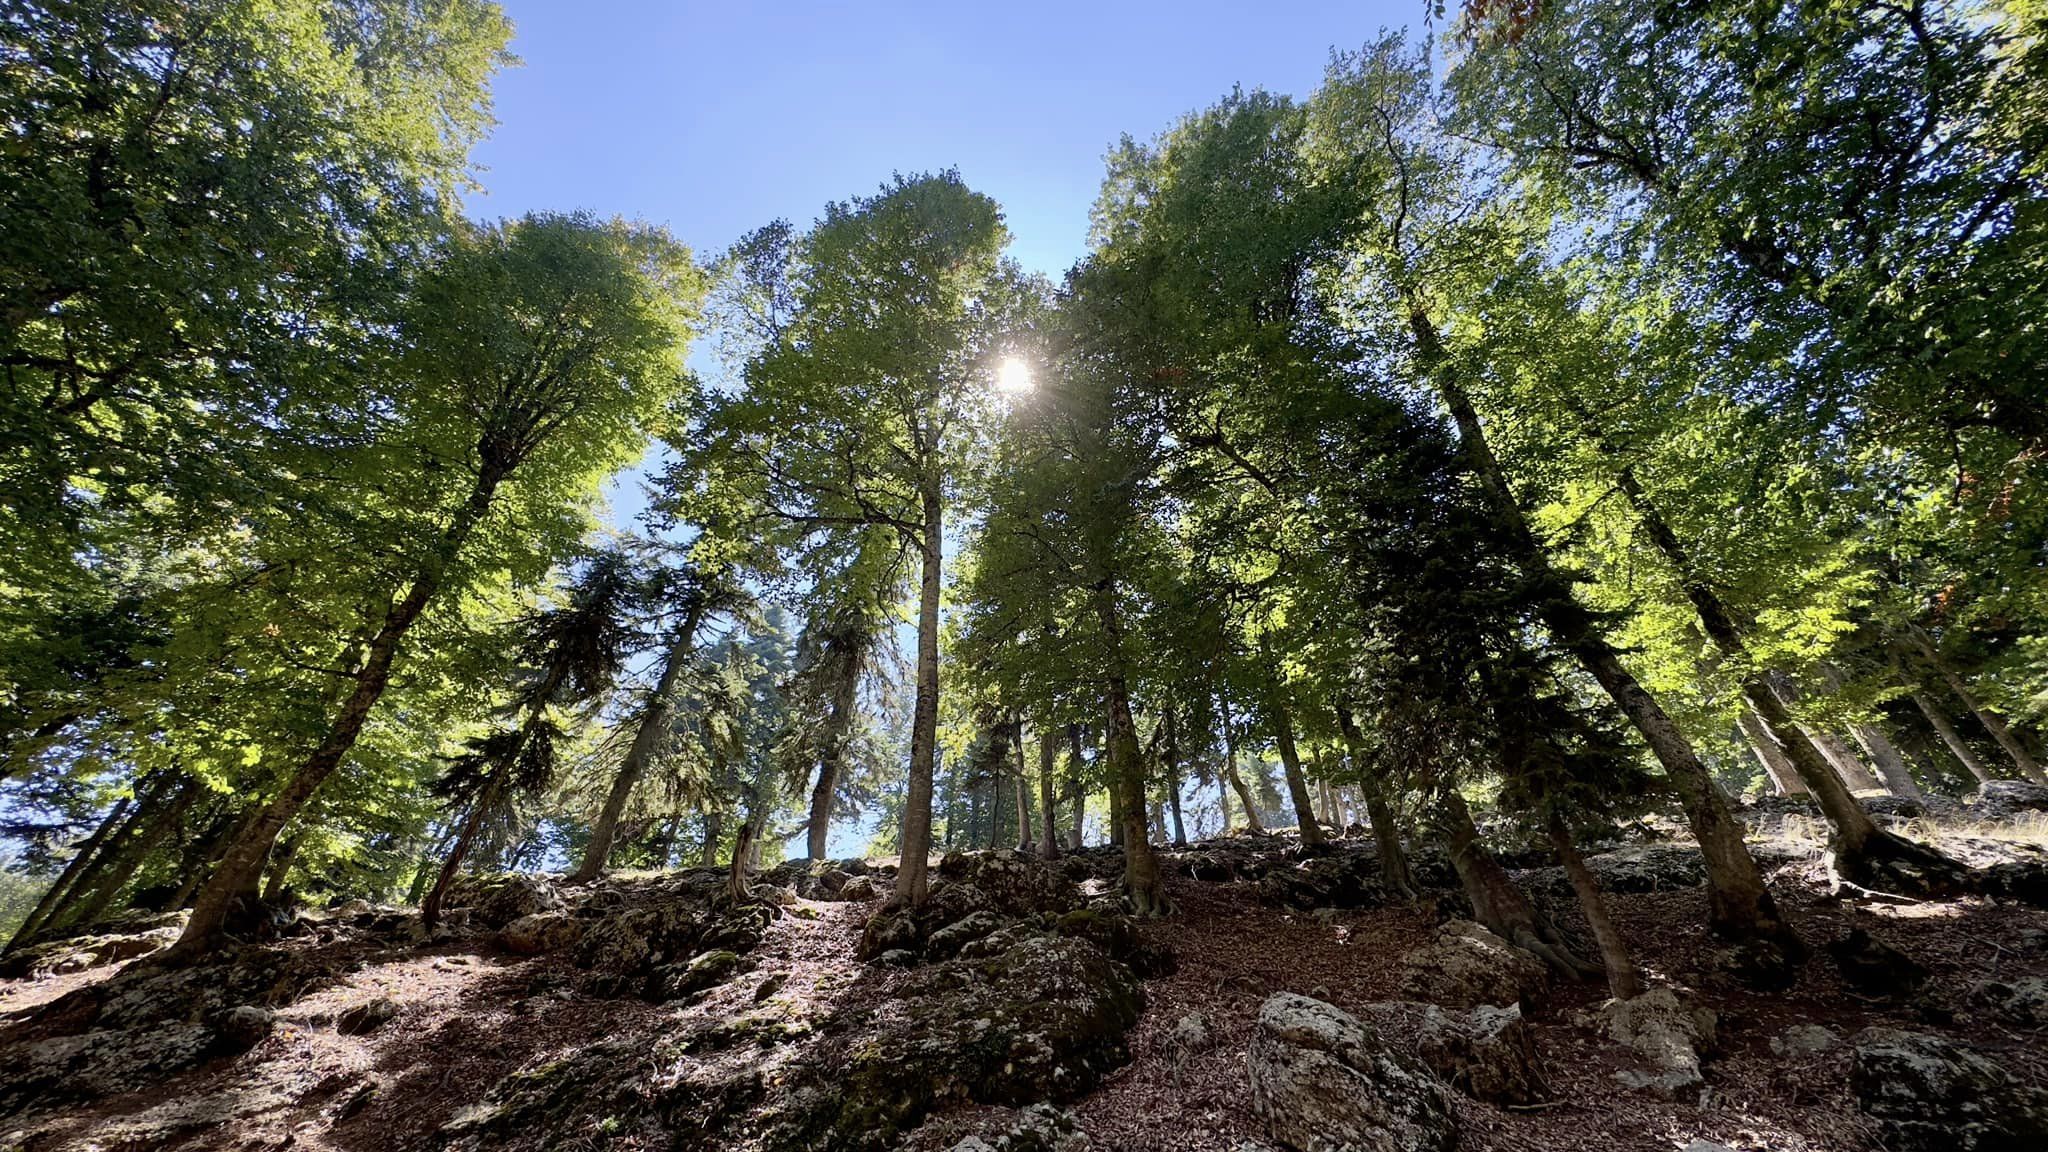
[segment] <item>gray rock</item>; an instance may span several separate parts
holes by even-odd
[[[1503,1007],[1483,1006],[1466,1013],[1448,1012],[1432,1004],[1427,1008],[1418,1040],[1418,1055],[1437,1075],[1468,1096],[1493,1104],[1534,1104],[1550,1097],[1532,1035],[1517,1004]]]
[[[956,954],[968,943],[988,936],[1004,926],[1004,919],[993,911],[985,910],[975,912],[932,933],[926,945],[927,955],[934,959],[944,959]]]
[[[1894,1152],[2015,1152],[2048,1146],[2048,1091],[2016,1081],[1994,1060],[1941,1037],[1877,1027],[1853,1036],[1849,1084],[1862,1111],[1876,1121],[1884,1147]]]
[[[1261,1008],[1248,1058],[1253,1108],[1274,1140],[1289,1147],[1320,1152],[1449,1152],[1457,1143],[1457,1127],[1451,1093],[1422,1063],[1393,1047],[1362,1022],[1328,1004],[1290,993],[1269,997]]]
[[[448,910],[468,909],[470,922],[491,930],[501,929],[516,920],[537,913],[561,910],[567,906],[548,878],[529,874],[466,874],[459,874],[450,885],[444,903]]]
[[[337,1019],[337,1031],[344,1035],[366,1035],[378,1030],[399,1014],[399,1006],[388,997],[379,997],[345,1010]]]
[[[239,1005],[222,1014],[216,1024],[222,1048],[238,1053],[249,1050],[268,1037],[275,1028],[276,1014],[269,1009],[255,1005]]]
[[[1982,783],[1976,793],[1965,798],[1965,805],[1970,816],[1982,820],[2002,821],[2012,819],[2029,812],[2048,812],[2048,786],[2022,781],[1999,780]]]
[[[1779,1036],[1771,1038],[1770,1047],[1774,1054],[1781,1056],[1803,1057],[1821,1054],[1831,1050],[1840,1044],[1841,1038],[1838,1033],[1824,1026],[1811,1024],[1793,1025]]]
[[[838,889],[837,894],[840,900],[865,902],[875,899],[878,893],[874,880],[867,876],[853,876]]]
[[[1406,996],[1447,1007],[1460,1008],[1534,1002],[1547,993],[1549,984],[1547,967],[1532,954],[1496,936],[1478,924],[1467,921],[1452,921],[1440,927],[1432,943],[1404,954],[1401,988]]]
[[[1701,1056],[1714,1048],[1716,1024],[1714,1012],[1692,1002],[1667,987],[1658,987],[1630,1000],[1608,1000],[1594,1015],[1599,1028],[1609,1037],[1649,1060],[1654,1069],[1650,1073],[1625,1071],[1616,1075],[1629,1088],[1647,1089],[1665,1098],[1702,1085]]]
[[[574,946],[583,937],[584,923],[566,912],[544,912],[521,917],[507,924],[499,936],[500,944],[509,951],[523,955],[538,955]]]
[[[2021,1028],[2037,1028],[2048,1024],[2048,979],[2029,977],[2009,983],[1992,980],[1980,982],[1971,989],[1970,998],[1972,1002],[1989,1010],[2002,1022]]]
[[[1212,1036],[1206,1017],[1199,1013],[1188,1013],[1182,1017],[1168,1033],[1167,1044],[1177,1052],[1191,1054],[1207,1050],[1212,1045]]]

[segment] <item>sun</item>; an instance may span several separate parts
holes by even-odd
[[[1029,364],[1022,357],[1011,356],[1006,358],[1000,363],[996,376],[996,388],[1004,394],[1019,395],[1031,392],[1035,384]]]

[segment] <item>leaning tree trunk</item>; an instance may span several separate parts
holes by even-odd
[[[1909,695],[1930,726],[1935,730],[1951,753],[1980,784],[1994,779],[1982,761],[1959,733],[1945,711],[1925,692],[1917,688],[1909,688]]]
[[[1471,402],[1426,310],[1416,301],[1409,317],[1419,357],[1436,381],[1458,429],[1463,449],[1497,516],[1508,530],[1529,571],[1550,588],[1539,606],[1544,622],[1642,734],[1681,800],[1708,873],[1710,926],[1723,938],[1767,944],[1789,959],[1803,954],[1803,945],[1779,913],[1723,794],[1676,723],[1622,663],[1619,655],[1555,570],[1515,499]]]
[[[1,955],[12,954],[34,939],[35,935],[63,903],[67,892],[79,882],[116,828],[123,825],[129,808],[136,802],[132,796],[124,796],[117,801],[91,834],[75,848],[72,857],[56,879],[47,887],[30,913],[20,924]]]
[[[1041,857],[1049,861],[1059,859],[1060,853],[1055,796],[1055,773],[1057,761],[1057,748],[1050,725],[1045,725],[1039,735],[1039,784],[1041,801],[1040,820],[1041,825],[1039,850]]]
[[[106,853],[106,863],[82,898],[73,906],[63,910],[53,922],[65,927],[89,925],[97,922],[143,864],[181,824],[185,814],[198,797],[200,787],[194,779],[186,778],[180,784],[171,803],[147,814],[146,822],[140,819],[146,814],[140,806],[136,812],[137,821],[130,824],[135,834]]]
[[[275,839],[352,751],[389,682],[403,640],[437,594],[450,566],[456,561],[464,544],[487,514],[496,491],[512,466],[501,462],[486,464],[461,508],[455,514],[402,597],[395,595],[365,650],[363,662],[353,674],[354,685],[317,746],[289,777],[284,787],[240,828],[214,873],[200,888],[184,931],[162,958],[178,964],[195,959],[214,945],[237,898],[259,878]]]
[[[1806,796],[1808,791],[1789,758],[1772,738],[1754,711],[1745,707],[1738,716],[1738,725],[1777,793],[1783,796]]]
[[[1390,890],[1406,899],[1414,900],[1420,891],[1400,837],[1399,828],[1387,799],[1383,779],[1367,765],[1362,734],[1349,708],[1343,700],[1336,700],[1334,707],[1354,778],[1358,780],[1373,833],[1375,851],[1384,881]]]
[[[1257,805],[1238,769],[1238,749],[1234,732],[1226,715],[1224,726],[1226,753],[1222,771],[1227,784],[1237,795],[1245,814],[1246,831],[1253,835],[1264,835],[1265,831],[1260,818]]]
[[[1851,733],[1876,766],[1887,790],[1894,794],[1916,800],[1923,798],[1924,793],[1913,777],[1903,754],[1884,731],[1876,724],[1860,723],[1851,726]]]
[[[262,900],[267,905],[277,905],[285,893],[290,870],[305,837],[305,833],[301,831],[288,838],[274,854],[270,866],[270,874],[262,891]]]
[[[472,801],[459,832],[439,870],[436,881],[421,905],[422,922],[429,933],[438,925],[447,893],[473,846],[475,839],[497,804],[506,774],[501,765],[501,770],[495,771]]]
[[[1976,716],[1983,727],[2007,754],[2023,777],[2037,784],[2048,785],[2048,777],[2000,715],[1979,701],[1962,678],[1943,660],[1925,633],[1915,625],[1909,633],[1920,653],[1948,685],[1957,698]]]
[[[1281,759],[1286,781],[1298,822],[1301,842],[1304,847],[1319,845],[1325,842],[1326,838],[1314,815],[1313,804],[1294,739],[1290,713],[1276,692],[1269,705],[1273,737]]]
[[[939,689],[938,638],[942,578],[943,498],[935,466],[928,465],[922,493],[923,518],[921,548],[922,557],[915,690],[908,785],[901,823],[899,868],[894,889],[896,902],[921,906],[927,897]]]
[[[1616,999],[1632,999],[1644,991],[1640,973],[1625,942],[1612,920],[1607,904],[1594,875],[1585,862],[1560,814],[1553,808],[1547,816],[1547,830],[1555,851],[1573,889],[1594,937],[1611,996]]]
[[[564,882],[578,885],[596,880],[605,868],[615,840],[617,828],[635,788],[668,736],[676,683],[689,664],[695,650],[695,638],[706,610],[705,596],[694,596],[673,640],[665,654],[662,669],[628,749],[615,774],[604,805],[592,827],[580,865]]]
[[[1444,785],[1438,807],[1444,816],[1451,859],[1478,922],[1497,935],[1537,956],[1562,977],[1573,980],[1588,979],[1598,970],[1575,955],[1550,923],[1538,913],[1522,891],[1482,843],[1467,806],[1454,787]]]

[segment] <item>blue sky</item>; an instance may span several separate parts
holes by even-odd
[[[1029,268],[1056,276],[1082,254],[1104,151],[1125,131],[1144,139],[1239,84],[1299,94],[1315,86],[1331,47],[1357,47],[1386,27],[1420,24],[1423,0],[1308,3],[876,4],[661,3],[656,0],[506,0],[523,65],[501,75],[496,85],[498,128],[476,153],[487,191],[470,202],[474,216],[509,216],[533,209],[585,209],[660,222],[705,255],[777,216],[808,223],[825,202],[871,191],[892,172],[958,167],[969,183],[1002,203],[1015,238],[1012,254]]]

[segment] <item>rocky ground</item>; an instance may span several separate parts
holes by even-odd
[[[1788,989],[1757,991],[1730,977],[1702,932],[1704,897],[1696,854],[1645,826],[1592,858],[1655,990],[1634,1002],[1608,1003],[1602,986],[1555,982],[1535,959],[1469,923],[1445,862],[1420,858],[1421,902],[1388,900],[1362,836],[1306,856],[1286,837],[1213,841],[1166,855],[1175,917],[1137,924],[1114,908],[1115,853],[1090,849],[1052,867],[1008,852],[949,855],[919,915],[881,914],[889,869],[859,861],[787,866],[758,878],[757,899],[733,907],[716,871],[620,878],[582,889],[520,876],[467,883],[444,930],[425,939],[408,912],[359,904],[302,916],[280,939],[173,972],[147,960],[176,924],[141,920],[10,959],[0,986],[0,1150],[548,1148],[905,1149],[914,1152],[1112,1149],[1531,1149],[2012,1150],[2048,1148],[2048,919],[2029,888],[2048,874],[2040,814],[2019,794],[1945,818],[1889,817],[1998,873],[1988,895],[1935,904],[1851,903],[1830,898],[1801,810],[1781,804],[1748,813],[1776,894],[1817,952]],[[1534,852],[1505,859],[1568,935],[1582,932],[1563,879]]]

